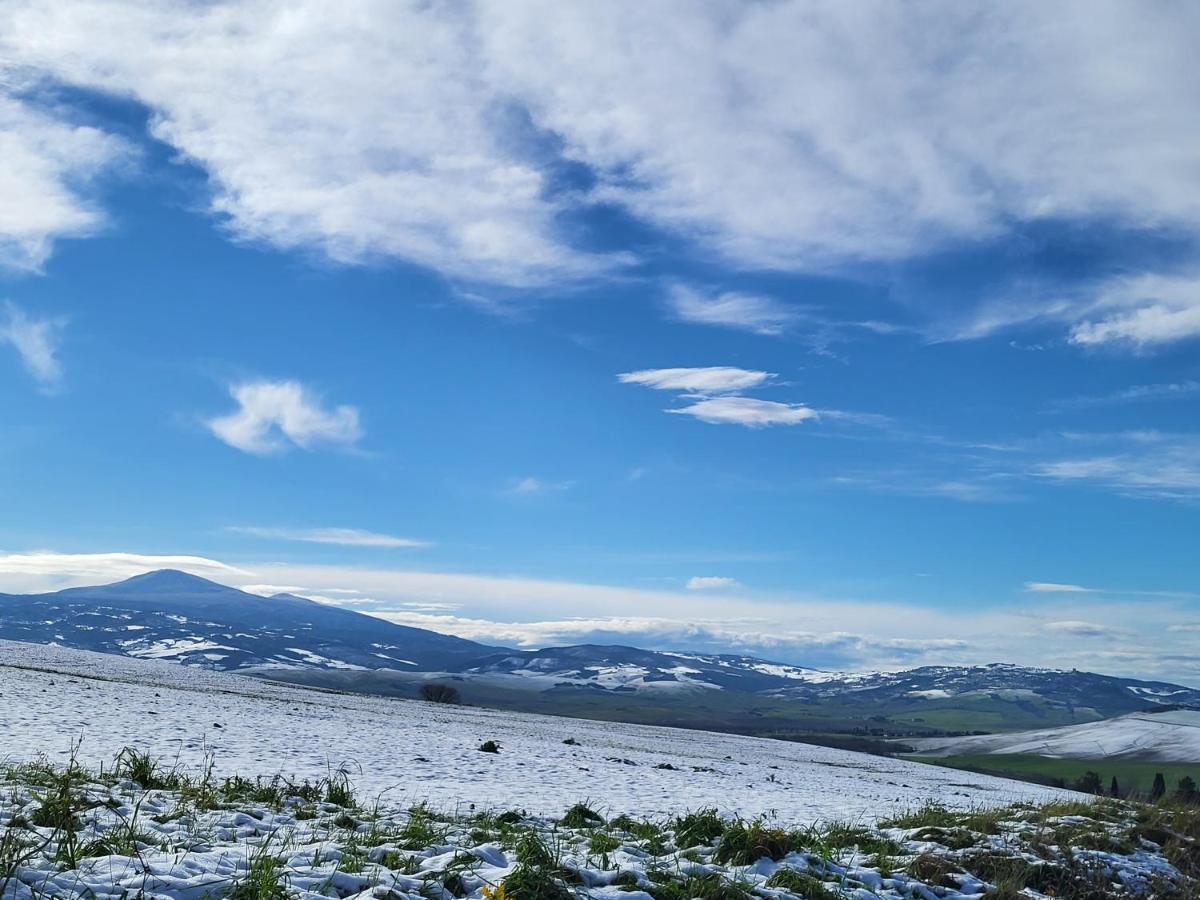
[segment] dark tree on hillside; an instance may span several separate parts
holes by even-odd
[[[1102,781],[1098,773],[1092,771],[1088,771],[1075,782],[1075,790],[1083,793],[1100,794],[1103,792]]]
[[[1196,782],[1189,776],[1185,776],[1179,779],[1175,793],[1175,799],[1180,802],[1193,804],[1200,801],[1200,793],[1198,793]]]
[[[1112,798],[1120,798],[1120,790],[1117,778],[1114,774],[1111,780],[1109,793]]]
[[[458,704],[462,701],[459,691],[455,688],[448,685],[432,683],[428,683],[421,686],[419,693],[420,698],[427,701],[446,704]]]
[[[1151,800],[1156,801],[1162,798],[1166,792],[1166,786],[1165,779],[1162,773],[1156,773],[1151,792]]]

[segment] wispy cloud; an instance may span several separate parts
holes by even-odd
[[[618,374],[618,382],[636,384],[659,390],[669,390],[699,394],[719,394],[742,391],[762,386],[775,377],[773,373],[725,366],[714,367],[649,369]]]
[[[63,379],[63,368],[58,356],[58,348],[62,329],[66,323],[64,318],[32,318],[16,305],[6,301],[0,315],[0,345],[8,344],[16,351],[22,363],[44,391],[53,392],[61,388]]]
[[[1144,274],[1139,276],[1115,278],[1101,286],[1091,304],[1095,311],[1071,330],[1071,342],[1081,345],[1122,344],[1138,347],[1172,342],[1200,335],[1200,276],[1167,276],[1156,274]]]
[[[58,239],[92,235],[102,227],[106,218],[89,196],[89,183],[132,155],[125,142],[96,128],[71,121],[65,110],[35,105],[29,100],[7,95],[16,76],[7,68],[0,84],[0,145],[4,163],[0,170],[0,266],[27,271],[39,271]],[[4,38],[0,38],[0,54],[12,61]],[[8,30],[8,23],[0,17],[0,31]]]
[[[242,526],[227,526],[227,531],[259,538],[347,546],[386,548],[417,548],[430,546],[429,542],[352,528],[297,528]]]
[[[731,328],[766,335],[778,335],[797,320],[797,312],[778,301],[766,296],[736,292],[707,294],[683,285],[674,285],[669,289],[668,304],[673,316],[683,322]]]
[[[1106,394],[1074,397],[1055,401],[1051,406],[1055,409],[1081,409],[1093,407],[1143,402],[1184,399],[1200,393],[1200,381],[1186,380],[1178,382],[1136,385]]]
[[[1046,582],[1028,582],[1023,586],[1026,591],[1037,593],[1094,593],[1095,589],[1073,584]]]
[[[1129,496],[1192,502],[1200,498],[1200,438],[1194,435],[1142,431],[1111,435],[1078,435],[1075,441],[1106,445],[1107,452],[1070,456],[1037,463],[1033,469],[1035,476],[1063,483],[1091,484]]]
[[[735,424],[751,428],[761,428],[778,425],[795,425],[820,418],[817,411],[805,405],[784,403],[740,396],[725,396],[702,399],[681,408],[669,409],[670,413],[691,416],[709,424]]]
[[[568,480],[552,481],[532,476],[513,478],[505,492],[509,495],[520,497],[529,497],[556,493],[568,490],[574,486],[574,481]]]
[[[268,455],[282,452],[292,445],[307,449],[323,445],[353,446],[362,436],[357,408],[341,405],[331,409],[325,408],[320,398],[296,381],[253,381],[232,385],[229,392],[239,407],[234,413],[208,420],[206,424],[216,437],[235,448],[256,455]]]
[[[721,576],[695,576],[690,578],[686,584],[687,589],[695,591],[700,590],[709,590],[730,588],[739,586],[739,583],[733,578]]]

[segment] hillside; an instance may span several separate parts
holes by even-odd
[[[912,763],[768,740],[447,707],[410,701],[324,693],[166,663],[0,641],[0,696],[9,715],[0,739],[0,894],[7,898],[151,896],[179,900],[208,897],[379,900],[532,898],[662,900],[960,898],[987,896],[1192,897],[1196,886],[1197,818],[1190,812],[1093,803],[1068,792]]]
[[[8,718],[0,740],[0,758],[26,758],[42,748],[61,761],[74,740],[81,740],[80,757],[89,764],[110,759],[127,743],[194,768],[210,753],[220,774],[274,774],[284,759],[290,776],[322,779],[332,768],[347,767],[365,794],[427,800],[441,807],[467,803],[521,808],[545,814],[559,813],[566,798],[595,797],[614,809],[646,817],[711,805],[750,817],[773,811],[794,824],[826,817],[876,818],[934,797],[954,807],[1051,799],[1055,791],[984,776],[971,777],[920,764],[799,744],[729,735],[594,722],[306,690],[215,672],[188,670],[163,662],[135,660],[59,648],[0,642],[0,692]],[[500,754],[482,753],[477,749],[485,740],[496,740]]]
[[[923,755],[944,756],[972,754],[1009,755],[1026,754],[1060,759],[1097,760],[1132,760],[1157,762],[1200,763],[1200,710],[1170,710],[1161,712],[1132,714],[1090,724],[1042,730],[995,735],[917,740],[909,742]]]

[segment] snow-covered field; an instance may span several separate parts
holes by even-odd
[[[1032,754],[1056,758],[1089,759],[1119,758],[1164,762],[1200,762],[1200,710],[1176,710],[1162,713],[1138,713],[1087,724],[1024,732],[968,737],[909,741],[926,755],[937,756],[984,753],[993,754]]]
[[[79,759],[90,766],[110,761],[126,744],[196,769],[210,753],[219,774],[319,778],[345,767],[360,793],[402,805],[425,800],[439,809],[521,808],[535,814],[557,815],[574,802],[587,799],[607,813],[659,817],[707,806],[747,817],[767,815],[784,824],[808,824],[825,818],[871,822],[932,799],[956,808],[1051,800],[1065,792],[1001,779],[808,745],[703,732],[597,722],[314,691],[149,660],[138,660],[38,645],[0,642],[0,707],[4,712],[0,759],[29,759],[41,751],[64,761],[73,742],[80,742]],[[500,743],[500,754],[483,753],[477,748],[488,739]]]

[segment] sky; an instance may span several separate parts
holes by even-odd
[[[8,0],[0,19],[0,591],[46,591],[172,566],[262,593],[285,589],[413,625],[524,648],[586,641],[747,653],[809,666],[854,669],[1010,661],[1200,683],[1200,66],[1200,7],[1185,3],[713,2],[214,3]]]

